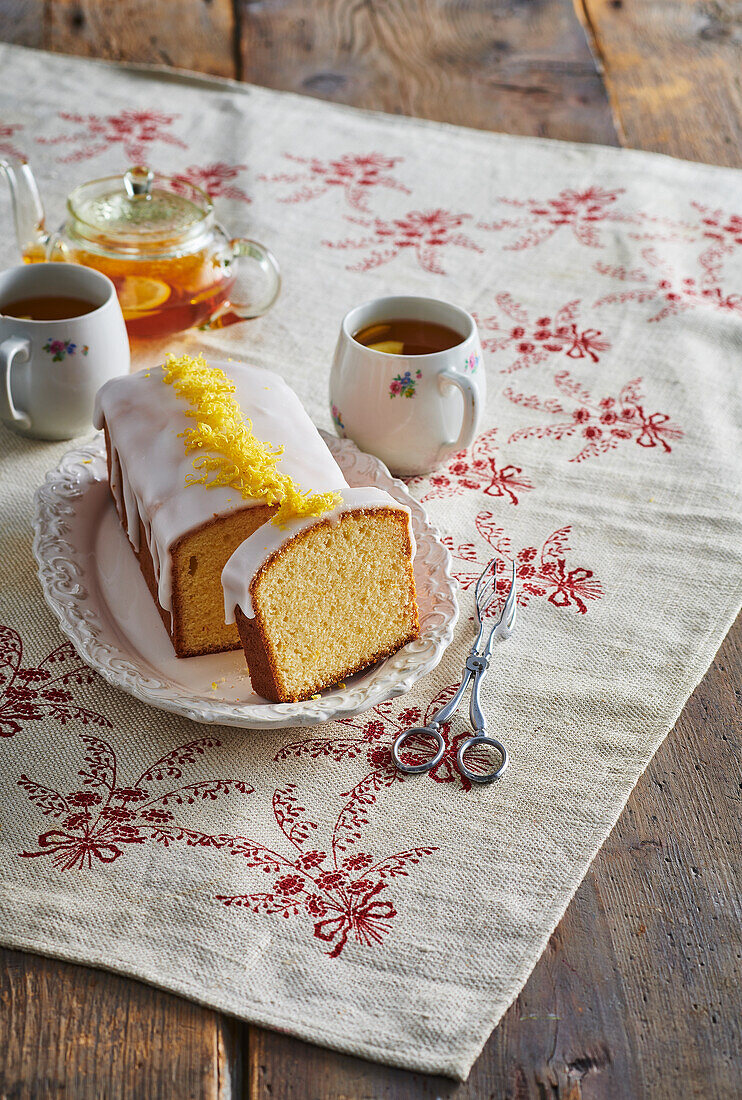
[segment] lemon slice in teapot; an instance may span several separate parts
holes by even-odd
[[[154,278],[142,276],[126,276],[117,285],[117,293],[122,310],[126,316],[131,316],[152,311],[167,301],[171,294],[171,289],[166,282]]]

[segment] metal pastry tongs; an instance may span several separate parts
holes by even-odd
[[[484,634],[484,617],[497,596],[496,556],[487,565],[478,579],[475,590],[476,613],[479,626],[477,637],[467,658],[461,683],[452,699],[438,711],[427,725],[405,729],[395,740],[392,747],[392,754],[396,767],[402,772],[412,774],[430,771],[441,761],[446,747],[440,728],[457,710],[470,681],[473,681],[470,703],[470,719],[474,734],[462,742],[457,752],[457,766],[460,773],[472,782],[483,784],[496,780],[502,776],[508,765],[508,752],[500,741],[486,734],[487,723],[479,702],[480,685],[486,673],[494,640],[510,638],[516,618],[516,568],[513,562],[511,582],[502,613],[490,630],[481,654],[479,650]],[[471,748],[478,745],[489,745],[496,749],[501,758],[499,766],[492,772],[473,772],[465,764],[464,755]],[[419,764],[408,764],[401,760],[400,753],[405,742],[414,736],[430,738],[437,742],[437,752],[428,760]]]

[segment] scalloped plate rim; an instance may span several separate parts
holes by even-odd
[[[359,714],[382,702],[403,695],[437,666],[452,639],[459,611],[451,557],[421,503],[411,496],[403,482],[394,478],[380,460],[358,449],[352,441],[320,432],[344,472],[365,464],[372,484],[378,484],[411,510],[418,550],[435,548],[438,560],[432,564],[425,558],[426,575],[436,579],[436,602],[427,618],[432,619],[419,638],[371,670],[367,684],[361,679],[348,688],[314,700],[297,703],[237,703],[209,700],[200,695],[188,695],[180,685],[164,682],[146,674],[155,669],[133,647],[117,649],[95,635],[89,612],[99,610],[84,594],[78,602],[88,604],[87,611],[68,595],[63,599],[52,587],[61,574],[51,548],[60,549],[64,538],[51,512],[52,504],[73,500],[71,467],[78,464],[77,484],[99,480],[92,463],[105,457],[103,433],[67,451],[37,489],[34,497],[33,546],[42,592],[61,629],[81,657],[109,683],[152,707],[203,723],[228,725],[248,729],[266,729],[315,725]],[[72,557],[63,554],[58,560],[84,574],[74,557],[74,541]]]

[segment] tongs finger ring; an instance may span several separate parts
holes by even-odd
[[[496,738],[483,734],[477,734],[462,742],[457,752],[457,763],[460,773],[472,782],[486,784],[494,781],[500,778],[508,767],[509,755],[504,745]],[[464,754],[471,748],[478,745],[490,745],[501,755],[501,764],[494,772],[480,773],[474,772],[468,768],[464,760]]]
[[[392,753],[395,765],[401,771],[408,774],[416,774],[430,771],[440,762],[445,752],[446,744],[443,736],[437,726],[432,725],[409,728],[396,738],[392,746]],[[430,758],[419,764],[411,764],[404,762],[401,758],[400,753],[405,742],[412,736],[428,737],[436,741],[438,746],[436,753]]]

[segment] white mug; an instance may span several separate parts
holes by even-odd
[[[330,405],[337,432],[352,439],[361,449],[380,457],[393,474],[403,477],[429,473],[453,454],[468,448],[476,435],[485,406],[486,384],[481,345],[474,319],[466,311],[454,305],[430,298],[393,296],[374,300],[350,310],[342,322],[330,379]],[[401,319],[420,320],[444,325],[461,335],[461,342],[449,349],[421,355],[396,355],[368,348],[354,339],[354,335],[369,325]]]
[[[0,273],[0,420],[23,435],[52,440],[68,439],[91,430],[95,392],[110,378],[128,373],[130,366],[130,350],[124,321],[113,283],[102,273],[80,265],[54,262],[23,265]],[[62,320],[31,320],[5,315],[3,308],[21,299],[54,296],[77,298],[95,306],[92,311]]]

